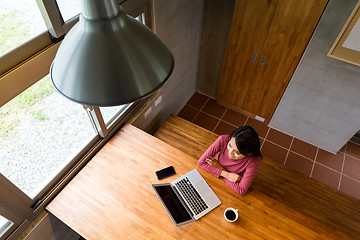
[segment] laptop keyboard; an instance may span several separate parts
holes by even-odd
[[[175,184],[178,189],[186,200],[193,212],[197,215],[203,211],[208,208],[208,206],[199,194],[187,177],[185,177],[185,178],[176,183]]]

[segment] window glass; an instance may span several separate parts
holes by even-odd
[[[41,80],[12,100],[0,108],[0,172],[31,198],[35,197],[53,178],[57,174],[86,146],[96,135],[88,116],[82,105],[74,103],[55,91],[48,76]]]
[[[0,56],[8,52],[29,40],[34,37],[47,30],[46,26],[35,0],[0,0]]]
[[[0,237],[11,227],[13,223],[7,219],[0,215]]]
[[[64,21],[66,22],[68,20],[80,13],[82,9],[80,0],[76,1],[70,0],[57,0],[57,3]],[[143,16],[143,14],[142,14],[135,18],[139,21],[143,23],[144,23]]]
[[[100,107],[100,111],[103,117],[104,121],[106,124],[106,126],[108,126],[123,112],[130,106],[130,104],[126,104],[124,105],[117,106],[111,107]]]
[[[141,14],[135,18],[135,19],[144,24],[145,24],[144,19],[144,13]]]
[[[76,1],[72,0],[57,0],[57,3],[64,21],[66,22],[68,20],[75,16],[81,12],[81,1],[79,0]]]

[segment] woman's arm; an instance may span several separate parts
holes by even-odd
[[[228,179],[230,182],[234,182],[235,183],[240,181],[241,180],[241,176],[239,174],[225,171],[226,170],[223,170],[220,175],[221,176]]]
[[[231,172],[226,171],[220,164],[217,160],[212,157],[210,158],[205,159],[205,162],[221,170],[220,176],[228,179],[229,181],[234,182],[239,182],[241,180],[241,176],[239,174]]]
[[[236,182],[230,181],[228,178],[224,177],[224,182],[234,190],[240,195],[242,196],[245,195],[249,188],[252,182],[255,177],[257,170],[260,164],[260,161],[259,163],[251,165],[246,169],[244,174],[240,181]]]
[[[225,141],[225,147],[227,143],[226,140],[226,136],[219,136],[215,142],[205,151],[198,161],[197,164],[199,167],[212,174],[216,177],[219,178],[222,171],[220,168],[213,166],[207,162],[209,162],[209,160],[215,161],[217,160],[212,160],[214,156],[220,152],[224,144]]]

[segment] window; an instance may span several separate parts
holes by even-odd
[[[3,234],[4,233],[14,224],[12,222],[0,215],[0,238]]]
[[[41,14],[35,1],[23,0],[0,0],[0,56],[8,52],[29,40],[34,37],[47,30],[46,26],[44,22]]]
[[[122,124],[126,120],[131,118],[131,113],[142,106],[140,104],[129,104],[112,107],[88,107],[72,102],[54,90],[48,75],[48,67],[51,63],[53,54],[59,43],[53,43],[49,37],[56,28],[55,33],[66,32],[75,23],[76,18],[62,26],[62,18],[66,21],[80,12],[80,1],[56,0],[62,15],[61,17],[53,0],[0,0],[0,59],[1,63],[0,82],[0,134],[0,191],[8,194],[0,194],[0,240],[6,239],[13,240],[41,213],[54,194],[57,194],[66,183],[66,178],[71,178],[76,174],[73,169],[81,168]],[[125,8],[131,9],[129,14],[135,15],[144,10],[144,4],[130,1]],[[51,21],[46,21],[49,28],[48,33],[44,20],[51,15]]]
[[[125,104],[125,105],[116,106],[112,107],[100,107],[100,110],[102,114],[104,121],[105,122],[107,127],[123,112],[129,107],[129,104]]]
[[[84,108],[80,105],[70,101],[55,91],[48,76],[41,80],[2,107],[0,109],[0,172],[13,183],[31,198],[35,197],[69,161],[95,137],[96,133],[93,128]]]
[[[57,3],[61,13],[62,17],[65,22],[80,13],[81,9],[81,5],[80,7],[81,1],[65,0],[57,0]]]

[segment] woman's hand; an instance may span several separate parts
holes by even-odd
[[[228,173],[228,175],[227,179],[232,182],[239,182],[241,180],[241,176],[239,174],[233,173]]]
[[[223,168],[218,161],[213,158],[209,158],[205,159],[205,162],[208,163],[208,164],[220,169],[224,169]]]
[[[240,181],[241,180],[241,176],[239,174],[230,172],[222,171],[220,175],[221,176],[225,177],[226,178],[230,181],[235,183]]]

